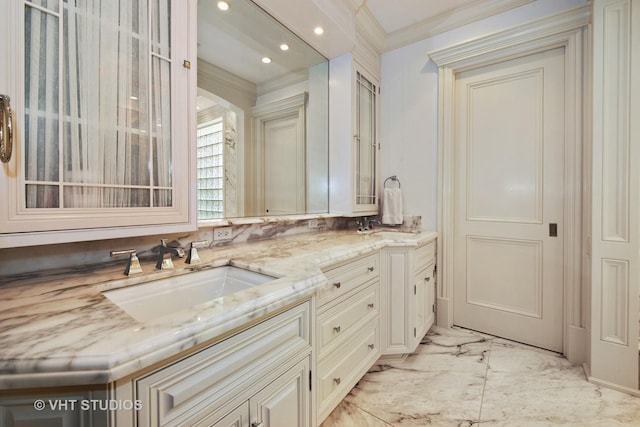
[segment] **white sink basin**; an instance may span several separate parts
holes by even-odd
[[[224,266],[157,280],[128,287],[103,292],[104,295],[135,319],[142,322],[160,317],[209,301],[229,295],[275,279],[274,277],[231,266]]]

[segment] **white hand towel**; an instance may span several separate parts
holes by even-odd
[[[403,222],[403,209],[402,194],[400,188],[385,188],[383,195],[383,207],[382,224],[389,225],[401,225]]]

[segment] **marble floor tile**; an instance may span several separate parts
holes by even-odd
[[[453,426],[556,426],[640,426],[640,398],[600,387],[587,382],[581,367],[572,365],[563,357],[555,353],[475,332],[457,328],[445,329],[434,327],[423,340],[416,352],[403,360],[386,360],[373,367],[320,427]]]

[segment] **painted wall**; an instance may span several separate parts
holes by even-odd
[[[421,215],[424,228],[437,229],[437,217],[438,173],[437,169],[438,81],[437,67],[427,56],[428,52],[440,49],[503,30],[577,6],[585,4],[587,0],[539,0],[521,7],[484,19],[386,53],[382,55],[381,137],[381,181],[392,175],[397,175],[402,184],[405,215]]]

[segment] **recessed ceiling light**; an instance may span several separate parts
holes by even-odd
[[[272,62],[271,58],[267,57],[263,57],[262,60],[263,63],[268,64]]]
[[[229,10],[230,6],[228,2],[224,1],[218,1],[217,6],[220,10],[225,11]]]
[[[321,27],[319,26],[314,29],[314,33],[317,35],[322,35],[324,33],[324,29]]]
[[[285,43],[284,43],[280,45],[280,49],[283,51],[285,51],[289,50],[289,45]]]

